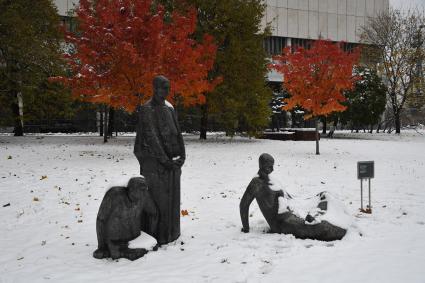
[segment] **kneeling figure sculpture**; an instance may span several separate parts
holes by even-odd
[[[135,260],[147,253],[147,250],[139,248],[131,250],[128,246],[130,241],[135,239],[141,235],[141,230],[155,237],[157,232],[158,214],[156,206],[150,195],[144,178],[140,177],[134,177],[129,180],[127,187],[113,187],[108,190],[105,195],[100,206],[97,217],[96,227],[98,243],[98,249],[92,254],[95,258],[100,259],[110,257],[113,259],[124,258],[131,260]]]

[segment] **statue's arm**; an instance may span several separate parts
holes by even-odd
[[[96,228],[98,243],[98,249],[107,249],[107,245],[105,235],[105,228],[108,220],[111,213],[112,207],[112,200],[111,195],[107,192],[104,197],[100,206],[96,222]]]
[[[240,205],[240,213],[243,229],[242,227],[242,231],[246,233],[249,232],[249,209],[250,205],[254,199],[255,197],[255,191],[256,187],[253,182],[252,180],[251,182],[248,186],[241,200]]]

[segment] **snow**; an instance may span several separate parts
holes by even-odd
[[[123,259],[117,261],[93,259],[92,253],[97,247],[95,226],[97,211],[105,190],[114,185],[120,185],[138,173],[139,167],[133,152],[134,134],[120,136],[103,145],[102,138],[94,135],[29,135],[24,137],[0,136],[0,282],[284,282],[424,282],[425,226],[425,138],[424,131],[404,131],[401,136],[385,134],[354,134],[336,131],[334,139],[321,139],[320,144],[321,155],[315,155],[315,141],[280,141],[251,139],[239,137],[229,139],[223,136],[211,136],[205,141],[200,141],[197,136],[185,135],[187,157],[182,176],[182,209],[186,209],[190,215],[181,217],[181,238],[152,252],[133,262]],[[258,170],[258,156],[266,151],[275,158],[274,179],[296,200],[309,200],[317,202],[316,195],[323,191],[329,192],[330,207],[338,212],[327,211],[327,217],[334,216],[341,220],[341,208],[351,222],[347,234],[341,241],[329,242],[296,239],[292,236],[266,233],[268,227],[255,201],[250,208],[250,233],[241,233],[239,202],[249,182]],[[356,165],[359,160],[375,160],[375,177],[372,181],[372,215],[360,213],[360,183],[357,179]]]
[[[142,232],[140,236],[137,238],[129,242],[129,248],[143,248],[149,251],[150,250],[152,250],[157,244],[157,243],[156,239],[149,235],[149,234]]]
[[[174,106],[168,101],[166,100],[164,101],[166,106],[171,108],[174,109]]]
[[[321,200],[319,193],[306,199],[294,198],[292,193],[287,192],[279,180],[272,174],[269,175],[270,181],[270,188],[275,191],[283,190],[284,194],[284,197],[279,197],[278,200],[279,204],[278,215],[289,211],[301,218],[305,219],[308,214],[314,217],[315,221],[311,222],[304,222],[307,224],[317,224],[323,221],[325,221],[345,229],[349,229],[352,224],[352,218],[345,208],[344,204],[327,191],[322,192],[326,199]],[[325,214],[318,207],[318,205],[321,201],[327,201],[327,209]],[[354,225],[352,228],[356,228]]]

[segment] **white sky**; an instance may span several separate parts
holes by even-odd
[[[425,0],[390,0],[390,5],[394,8],[401,9],[405,10],[411,8],[419,8],[420,11],[425,10]]]

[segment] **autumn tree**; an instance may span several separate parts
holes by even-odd
[[[251,135],[255,135],[268,125],[271,113],[269,103],[272,97],[271,89],[265,84],[265,77],[267,73],[267,55],[263,47],[264,38],[268,35],[268,31],[261,27],[261,23],[266,5],[260,0],[160,0],[171,10],[178,10],[188,4],[196,7],[198,11],[198,20],[196,36],[199,40],[201,34],[207,33],[213,35],[218,46],[216,60],[213,68],[209,73],[210,80],[220,76],[223,80],[214,90],[206,93],[206,104],[202,105],[201,116],[200,138],[205,140],[208,127],[209,117],[213,116],[225,130],[228,135],[232,135],[237,131],[245,131]]]
[[[116,108],[123,108],[130,112],[152,95],[152,81],[155,76],[161,74],[167,76],[171,82],[171,100],[178,98],[186,105],[202,104],[206,101],[203,93],[211,91],[219,80],[208,80],[207,76],[214,63],[216,48],[213,37],[204,33],[201,42],[195,41],[192,37],[196,27],[197,18],[195,9],[189,9],[186,14],[176,12],[166,15],[163,7],[150,0],[137,1],[133,0],[101,0],[95,1],[81,0],[76,12],[79,28],[77,33],[67,33],[66,39],[69,44],[69,51],[67,57],[72,73],[71,77],[56,78],[70,86],[74,97],[88,102],[101,103]]]
[[[61,56],[61,41],[62,37],[59,27],[59,18],[56,9],[51,0],[32,1],[30,6],[27,0],[0,0],[0,103],[1,111],[0,116],[11,115],[11,121],[14,125],[14,136],[23,136],[24,114],[24,109],[35,105],[26,105],[25,99],[32,98],[38,101],[38,96],[46,94],[52,100],[60,102],[61,98],[57,96],[58,92],[52,92],[48,95],[44,92],[56,87],[47,81],[49,77],[60,74],[63,70],[63,64]],[[9,108],[8,112],[5,108]]]
[[[359,50],[349,53],[344,51],[342,47],[342,43],[333,43],[329,41],[319,40],[313,43],[310,49],[298,48],[292,51],[290,47],[285,48],[282,54],[274,57],[275,62],[270,67],[283,74],[283,82],[284,86],[291,96],[284,100],[285,105],[283,110],[290,110],[298,106],[306,111],[305,118],[315,118],[322,116],[327,116],[332,113],[344,111],[347,107],[342,104],[346,99],[344,95],[344,91],[352,89],[357,78],[353,75],[353,66],[358,61],[359,55]],[[316,154],[319,154],[318,129],[318,123],[316,119]]]
[[[400,118],[406,103],[410,100],[414,100],[414,96],[421,93],[420,89],[424,89],[421,69],[422,63],[425,59],[425,54],[423,46],[425,18],[423,14],[415,11],[402,12],[399,10],[390,9],[389,12],[380,14],[375,18],[370,18],[363,30],[362,38],[364,42],[380,47],[377,54],[379,59],[378,69],[385,78],[388,86],[387,91],[387,99],[392,111],[393,117],[395,124],[396,133],[400,133],[401,126],[401,122]]]

